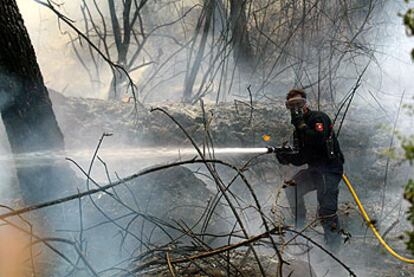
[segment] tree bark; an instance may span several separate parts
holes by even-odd
[[[201,26],[201,23],[204,23],[204,27],[200,35],[201,35],[200,41],[196,55],[193,63],[190,70],[186,74],[183,97],[183,102],[191,102],[191,98],[193,94],[193,88],[195,84],[197,77],[199,71],[201,66],[208,38],[212,20],[214,4],[215,0],[206,0],[202,11],[200,17],[199,22],[199,26]],[[197,27],[195,36],[199,36],[199,30]],[[191,51],[193,51],[195,46],[193,43]],[[187,63],[192,63],[191,58]]]
[[[247,0],[230,0],[230,19],[232,34],[233,57],[241,72],[245,72],[249,73],[252,68],[254,57],[254,53],[250,41],[248,30],[248,23],[246,15],[246,8]]]
[[[0,111],[13,154],[48,150],[53,151],[64,150],[64,139],[55,117],[50,99],[42,77],[35,53],[15,0],[1,0],[0,5]],[[55,194],[57,186],[64,186],[60,181],[65,178],[62,174],[64,170],[49,166],[37,166],[33,167],[17,167],[17,174],[24,197],[27,202],[34,202],[43,200]]]

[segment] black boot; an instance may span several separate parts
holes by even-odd
[[[335,253],[338,252],[342,242],[342,239],[338,217],[335,215],[334,217],[328,218],[322,220],[322,224],[324,231],[324,237],[325,243],[328,249],[329,250]]]

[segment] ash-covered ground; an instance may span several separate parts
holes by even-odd
[[[68,237],[75,240],[98,276],[165,276],[171,274],[166,263],[165,253],[170,253],[170,260],[203,253],[242,241],[243,235],[237,226],[232,209],[218,191],[216,180],[201,162],[190,163],[134,178],[106,192],[100,192],[63,205],[53,213],[65,215],[64,219],[51,224],[53,236]],[[80,98],[68,98],[52,91],[51,96],[58,122],[64,134],[67,151],[65,155],[72,159],[87,172],[102,133],[112,133],[104,138],[89,174],[94,180],[85,181],[85,175],[72,163],[59,156],[60,162],[67,163],[79,177],[76,186],[80,192],[116,182],[125,177],[154,166],[187,160],[196,157],[181,155],[177,149],[192,148],[191,144],[182,131],[164,114],[158,111],[150,112],[150,106],[136,110],[133,104]],[[345,168],[367,210],[386,239],[399,253],[409,256],[404,245],[405,236],[404,231],[411,227],[405,222],[407,205],[402,199],[402,187],[410,176],[409,167],[394,160],[389,160],[387,183],[384,187],[384,176],[388,157],[382,154],[388,149],[391,136],[384,124],[384,119],[356,106],[354,112],[350,112],[341,131],[340,139],[346,158]],[[280,144],[290,139],[291,130],[288,115],[282,102],[248,104],[239,102],[217,105],[208,104],[192,106],[174,103],[154,103],[151,107],[161,107],[177,120],[200,147],[261,147]],[[346,187],[342,183],[340,191],[340,215],[343,228],[351,236],[344,236],[344,244],[335,255],[358,276],[414,276],[412,266],[401,263],[384,251],[363,221]],[[282,183],[299,169],[279,165],[273,155],[248,155],[210,156],[207,150],[207,158],[216,158],[240,168],[251,186],[266,220],[278,226],[293,226],[294,219],[285,199]],[[346,269],[312,242],[323,245],[322,228],[316,222],[303,232],[311,241],[287,231],[273,234],[283,257],[289,264],[284,266],[283,272],[287,276],[350,276]],[[261,275],[260,269],[249,247],[245,246],[194,262],[184,262],[173,266],[178,276],[217,276],[238,275],[241,270],[247,276]],[[266,231],[251,191],[235,171],[224,164],[214,165],[214,171],[227,188],[250,238]],[[276,276],[279,263],[268,237],[253,244],[268,276]],[[91,276],[91,270],[78,261],[79,269],[74,270],[62,260],[56,258],[54,262],[56,273],[77,276]],[[308,223],[316,220],[316,194],[307,195]],[[66,250],[70,257],[76,257],[76,253],[69,246]],[[264,133],[272,137],[270,143],[262,140]],[[207,207],[216,201],[214,209]]]

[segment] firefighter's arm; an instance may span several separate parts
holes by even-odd
[[[300,153],[294,153],[296,154],[292,154],[289,158],[289,160],[292,165],[299,166],[303,165],[307,162],[304,159],[302,154]]]
[[[294,152],[276,152],[276,157],[280,164],[286,165],[290,163],[296,166],[299,166],[305,164],[305,162],[302,155],[300,153]]]

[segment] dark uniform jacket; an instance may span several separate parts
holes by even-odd
[[[295,145],[300,151],[288,158],[289,162],[296,166],[307,164],[311,168],[317,168],[320,170],[342,173],[343,169],[344,158],[338,141],[333,130],[332,122],[328,115],[319,111],[308,110],[304,115],[304,121],[306,126],[295,130],[294,135],[294,139],[297,145]],[[334,156],[328,154],[328,140],[331,139]]]

